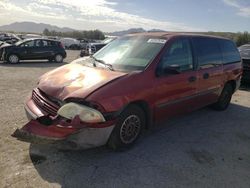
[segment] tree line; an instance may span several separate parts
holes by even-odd
[[[64,32],[60,32],[53,30],[49,31],[46,27],[43,32],[44,35],[49,36],[50,36],[67,37],[79,39],[90,39],[103,40],[105,37],[104,33],[102,31],[98,30],[81,31],[76,31]]]
[[[47,36],[52,36],[67,37],[79,39],[90,39],[103,40],[105,37],[104,33],[102,31],[98,30],[80,31],[62,32],[60,32],[52,30],[50,31],[46,28],[45,30],[44,28],[43,34]],[[234,40],[238,47],[239,46],[248,43],[250,43],[250,33],[246,32],[248,31],[235,33],[231,32],[214,32],[210,31],[208,32],[204,32],[201,34],[206,34],[224,37],[227,38],[231,38],[229,39]]]
[[[240,46],[247,43],[250,43],[250,33],[246,32],[242,33],[240,33],[238,34],[236,42],[237,46]]]

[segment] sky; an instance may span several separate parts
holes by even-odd
[[[0,0],[0,25],[9,24],[13,22],[31,21],[39,23],[43,23],[55,25],[62,27],[69,27],[80,30],[99,29],[106,32],[125,30],[130,28],[159,29],[170,31],[210,31],[237,32],[250,31],[250,0],[153,0],[79,0]]]

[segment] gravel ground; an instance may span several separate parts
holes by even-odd
[[[192,187],[216,187],[220,188],[227,187],[250,188],[250,87],[246,86],[236,93],[228,110],[223,112],[218,112],[205,108],[187,115],[164,122],[153,130],[147,132],[141,137],[133,148],[123,152],[113,152],[104,147],[82,151],[61,151],[52,147],[30,144],[18,141],[10,136],[17,127],[21,127],[27,122],[23,108],[23,102],[27,96],[36,85],[37,78],[44,73],[61,65],[62,64],[44,63],[24,63],[17,65],[0,64],[0,88],[1,92],[0,99],[1,106],[0,111],[1,116],[0,123],[0,187],[42,187],[108,187]],[[69,62],[78,56],[79,51],[68,51],[68,57],[64,62]]]

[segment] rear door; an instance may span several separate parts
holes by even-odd
[[[47,44],[44,40],[40,39],[36,40],[35,41],[35,46],[32,50],[33,58],[36,59],[46,59],[46,56],[48,52],[47,48]]]
[[[42,45],[41,52],[42,57],[40,58],[45,59],[46,59],[51,57],[53,52],[53,46],[51,45],[51,41],[45,40],[41,40]]]
[[[155,80],[155,92],[156,100],[154,114],[157,120],[159,120],[190,111],[195,107],[195,97],[197,90],[197,72],[195,69],[194,61],[191,44],[189,38],[181,38],[175,39],[171,42],[169,41],[170,45],[165,51],[158,65],[157,70],[157,76]]]
[[[223,60],[222,53],[220,48],[218,39],[210,37],[193,37],[192,40],[197,63],[198,65],[197,69],[198,73],[198,78],[197,99],[197,103],[198,107],[202,107],[217,101],[221,91],[224,84],[223,64]]]

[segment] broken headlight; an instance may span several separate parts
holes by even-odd
[[[59,109],[57,113],[61,116],[72,120],[75,116],[79,116],[80,120],[87,123],[96,123],[105,122],[105,119],[102,114],[98,111],[89,107],[71,102],[64,105]]]

